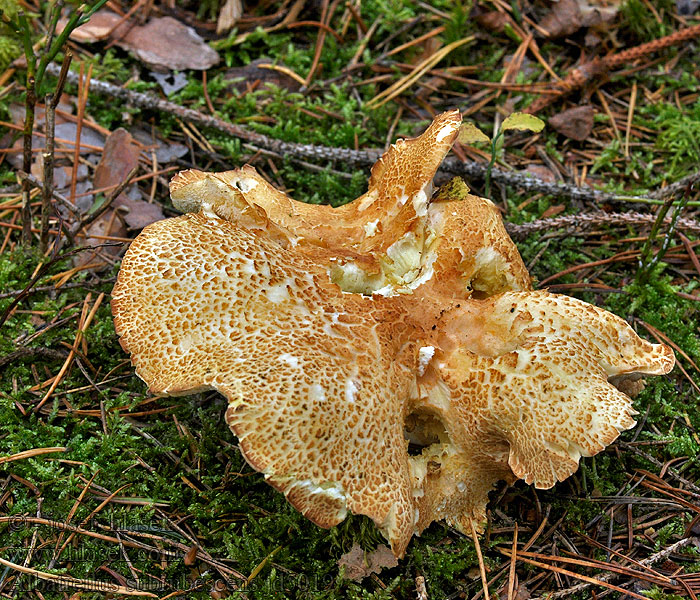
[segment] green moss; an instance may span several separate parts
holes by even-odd
[[[655,104],[644,109],[641,113],[650,116],[643,123],[648,124],[653,124],[658,133],[656,142],[657,148],[668,153],[669,160],[666,165],[665,176],[670,179],[685,173],[689,162],[696,164],[700,162],[700,99],[682,112],[675,106],[665,103]]]
[[[0,34],[0,71],[4,71],[10,64],[13,61],[22,55],[22,47],[18,40],[14,37]]]
[[[385,542],[370,519],[354,515],[330,531],[317,528],[298,513],[245,462],[224,419],[225,400],[215,393],[154,400],[128,366],[115,334],[107,298],[86,333],[88,352],[84,366],[98,389],[92,387],[74,363],[42,412],[31,411],[43,395],[29,388],[57,373],[64,361],[31,355],[6,365],[0,381],[0,445],[4,454],[42,447],[66,446],[66,452],[12,462],[12,472],[36,488],[11,480],[3,514],[35,515],[41,498],[43,515],[65,522],[90,477],[96,485],[127,499],[139,499],[140,504],[109,503],[94,517],[89,529],[106,532],[116,523],[124,535],[169,550],[174,542],[191,545],[164,517],[165,512],[213,556],[247,577],[266,561],[245,592],[249,598],[380,599],[415,597],[415,575],[425,576],[430,598],[471,597],[480,589],[472,540],[437,522],[413,540],[399,566],[357,584],[342,578],[336,561],[356,543],[369,552]],[[237,32],[215,44],[223,57],[220,70],[210,69],[207,89],[219,116],[280,140],[340,147],[384,147],[399,106],[392,102],[371,111],[365,105],[383,86],[358,84],[358,78],[343,72],[359,43],[353,33],[341,44],[329,35],[311,88],[296,93],[264,84],[251,93],[235,93],[223,76],[225,66],[243,66],[263,55],[305,77],[314,59],[316,28],[269,32],[256,31],[241,44],[234,44]],[[700,160],[697,143],[700,104],[696,99],[682,106],[644,101],[640,92],[632,123],[652,130],[623,162],[623,149],[615,141],[601,152],[591,170],[609,190],[649,189],[689,173]],[[602,512],[596,494],[611,495],[629,489],[629,474],[640,468],[659,471],[653,462],[632,453],[612,449],[582,461],[579,472],[551,490],[534,490],[520,482],[508,490],[490,517],[493,525],[534,523],[535,511],[550,508],[549,523],[563,519],[559,531],[574,536]],[[641,335],[648,336],[636,317],[664,332],[697,363],[700,359],[698,304],[679,297],[677,291],[690,293],[700,285],[697,280],[681,284],[669,265],[661,265],[646,286],[631,284],[637,265],[629,261],[596,274],[622,294],[577,294],[630,320]],[[687,457],[671,467],[693,481],[700,477],[699,448],[691,428],[700,429],[697,394],[676,371],[669,376],[651,378],[634,406],[647,420],[635,439],[665,443],[640,447],[658,462]],[[39,318],[16,312],[0,330],[0,358],[14,351],[21,336],[40,332],[44,322],[72,316],[65,325],[43,333],[27,346],[61,349],[72,344],[86,289],[76,288],[53,294],[32,294],[19,308],[43,311]],[[285,157],[274,175],[296,198],[315,203],[341,204],[365,192],[368,170],[349,171],[345,165],[322,164],[323,172],[314,172]],[[533,234],[519,244],[523,258],[539,281],[575,265],[609,257],[619,251],[621,231],[611,231],[597,247],[581,244],[581,238]],[[135,570],[170,581],[180,589],[195,587],[188,597],[206,599],[219,574],[200,560],[185,566],[180,549],[175,558],[128,549]],[[80,535],[69,549],[83,553],[83,561],[66,554],[51,569],[80,577],[112,579],[98,568],[105,563],[129,580],[133,576],[116,545]],[[480,65],[482,80],[501,81],[503,56],[516,48],[505,35],[491,33],[449,55],[438,67]],[[135,109],[98,95],[89,96],[88,113],[111,131],[129,120],[154,122],[164,137],[181,130],[174,116]],[[391,43],[391,48],[444,24],[443,45],[481,30],[469,16],[470,5],[441,0],[430,4],[450,17],[431,16]],[[415,2],[375,0],[362,4],[362,17],[368,25],[380,20],[369,48],[426,10]],[[623,9],[621,37],[639,43],[675,28],[665,1],[664,23],[660,27],[644,3],[630,0]],[[634,74],[646,88],[694,92],[698,88],[691,57],[683,55],[671,74],[663,66]],[[0,256],[0,291],[22,290],[41,258],[36,254],[16,252]],[[507,191],[506,219],[515,223],[529,222],[563,200],[545,196],[533,200],[515,189]],[[128,54],[114,49],[93,56],[94,76],[123,84],[139,66]],[[219,131],[201,131],[232,169],[251,157],[252,151]],[[207,112],[200,73],[189,73],[186,87],[169,98],[174,102]],[[0,540],[21,560],[35,528],[0,524]],[[551,157],[565,164],[572,143],[544,129],[544,149]],[[571,56],[556,41],[541,44],[541,52],[562,76]],[[505,563],[494,544],[508,544],[512,538],[505,534],[481,545],[491,574]],[[658,528],[657,547],[674,542],[689,520],[680,516]],[[84,497],[71,522],[80,523],[105,498],[93,490]],[[414,136],[424,125],[403,112],[393,136]],[[474,117],[487,132],[506,93]],[[604,85],[612,95],[627,90],[629,78],[612,79]],[[213,19],[220,3],[213,0],[187,9],[201,8],[203,18]],[[529,74],[519,74],[519,83],[543,78],[541,67],[533,61]],[[160,94],[158,85],[149,80],[129,84],[131,89]],[[0,100],[0,111],[23,98],[15,92]],[[36,556],[31,566],[48,571],[50,556]],[[414,60],[422,49],[418,46],[399,55],[401,62]],[[535,96],[519,93],[507,97],[516,107]],[[464,84],[450,79],[443,88],[463,95]],[[56,528],[40,527],[42,540],[56,540]],[[15,183],[12,171],[0,169],[2,185]],[[99,290],[108,294],[112,284],[91,285],[93,302]],[[577,282],[580,273],[560,277],[556,283]],[[454,95],[454,105],[466,109],[470,100]],[[689,362],[679,358],[691,377],[700,382]],[[371,64],[378,56],[368,49],[362,57]],[[52,268],[50,275],[69,268],[67,261]],[[86,592],[81,597],[95,600],[104,594]],[[659,599],[672,597],[653,590],[648,594]],[[520,155],[517,143],[504,156]],[[45,598],[64,598],[60,592],[47,592]],[[599,521],[602,532],[608,528],[608,516]],[[139,536],[140,532],[163,538],[159,541]],[[636,432],[629,431],[621,438],[630,441]],[[0,312],[11,302],[0,298]],[[114,277],[117,267],[100,277]],[[580,209],[568,205],[565,215]],[[90,277],[80,273],[71,282]],[[103,424],[100,403],[107,414]]]
[[[640,0],[628,0],[621,4],[620,8],[621,22],[621,28],[624,32],[625,29],[635,36],[639,43],[647,42],[653,39],[665,36],[670,33],[667,25],[663,20],[660,24],[656,19],[656,16],[651,12],[647,4]],[[674,9],[672,3],[668,0],[661,0],[654,3],[657,11],[663,11],[667,13],[673,13]]]

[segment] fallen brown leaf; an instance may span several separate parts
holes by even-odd
[[[554,205],[545,210],[541,217],[543,219],[553,217],[561,213],[566,209],[566,205]]]
[[[108,136],[104,144],[103,154],[93,176],[93,189],[107,188],[121,183],[133,167],[137,165],[140,151],[130,134],[126,130],[119,128]],[[88,236],[85,241],[84,245],[91,246],[97,245],[102,242],[90,236],[110,236],[125,237],[128,230],[115,212],[120,202],[124,202],[129,198],[124,191],[119,197],[115,199],[111,207],[88,227],[87,232]],[[103,268],[108,264],[95,253],[85,252],[78,256],[75,261],[76,265],[95,263],[97,269]],[[119,247],[109,247],[102,250],[107,254],[115,257],[119,251]],[[104,195],[108,197],[110,192],[106,191]]]
[[[540,27],[547,31],[547,37],[552,38],[562,37],[573,34],[582,26],[582,15],[577,0],[561,0],[554,5],[549,13],[545,15],[539,23]]]
[[[171,17],[167,16],[158,18],[152,18],[146,25],[133,27],[117,44],[133,52],[138,59],[154,70],[162,72],[169,70],[183,70],[187,69],[206,70],[219,62],[219,56],[217,52],[204,42],[194,29],[182,23]]]
[[[120,128],[110,134],[105,144],[105,150],[95,172],[93,183],[95,190],[121,183],[138,163],[140,151],[140,147],[128,131]],[[130,197],[126,191],[120,194],[111,205],[115,209],[119,208],[123,220],[130,229],[140,229],[154,222],[165,218],[160,205],[146,202],[138,198]],[[112,218],[112,210],[108,210],[102,218],[108,221]],[[109,192],[104,193],[108,196]]]
[[[127,21],[116,27],[122,17],[108,10],[101,10],[91,17],[89,22],[73,31],[70,37],[75,41],[86,43],[101,41],[109,37],[115,40],[116,45],[131,52],[142,62],[155,71],[164,72],[171,70],[206,70],[219,62],[219,54],[198,35],[194,29],[169,16],[152,18],[144,25],[135,25],[133,21]],[[64,28],[67,22],[65,20],[56,27],[60,31]]]
[[[523,584],[518,584],[514,591],[512,598],[512,600],[528,600],[531,598],[531,594],[527,587]],[[500,600],[508,600],[508,591],[506,587],[499,595]]]
[[[534,164],[530,164],[525,170],[526,173],[529,173],[542,180],[546,182],[556,182],[556,177],[548,167],[542,165]]]
[[[408,60],[408,63],[414,65],[419,64],[425,61],[435,54],[443,45],[442,41],[436,37],[431,37],[418,46],[419,51]]]
[[[128,27],[126,23],[119,26],[116,32],[113,31],[122,18],[119,15],[109,10],[101,10],[92,15],[87,23],[75,29],[70,35],[70,39],[82,43],[94,43],[106,39],[110,34],[117,37],[121,34],[125,32]],[[57,31],[61,32],[66,26],[68,19],[60,19],[57,25]]]
[[[98,189],[121,183],[126,176],[138,163],[140,149],[133,139],[130,133],[123,128],[119,128],[110,134],[104,144],[104,149],[102,157],[95,171],[93,186]]]
[[[571,139],[578,141],[585,141],[590,135],[593,127],[595,111],[590,105],[584,105],[563,111],[555,115],[548,120],[548,125],[563,135]]]
[[[140,199],[125,198],[127,199],[120,201],[119,206],[127,212],[122,216],[129,229],[141,229],[155,222],[165,218],[162,209],[158,204],[146,202]]]
[[[482,9],[474,11],[473,16],[477,23],[485,29],[494,32],[500,32],[503,30],[508,18],[506,14],[498,11],[489,11],[485,12]]]
[[[361,580],[369,576],[373,573],[379,573],[384,568],[391,568],[398,565],[398,561],[390,549],[385,545],[380,545],[372,552],[365,553],[358,544],[354,544],[349,552],[343,555],[338,561],[338,565],[345,568],[344,574],[346,578],[355,581]]]

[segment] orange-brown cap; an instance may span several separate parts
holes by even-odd
[[[491,201],[471,195],[463,182],[456,181],[432,198],[432,177],[457,134],[461,119],[458,110],[440,115],[420,138],[397,142],[373,168],[368,193],[340,209],[298,203],[269,185],[251,166],[218,174],[191,170],[176,175],[170,185],[174,205],[188,214],[150,225],[134,240],[122,263],[111,301],[116,330],[140,377],[157,393],[184,394],[207,389],[220,391],[229,401],[226,417],[248,462],[306,516],[324,528],[338,524],[349,512],[370,516],[390,542],[395,555],[402,556],[411,537],[440,518],[465,531],[484,520],[488,494],[498,480],[522,480],[547,488],[575,471],[580,457],[596,454],[634,423],[630,398],[620,390],[637,391],[640,376],[668,373],[675,363],[671,349],[644,341],[620,318],[576,299],[532,290],[527,272]]]

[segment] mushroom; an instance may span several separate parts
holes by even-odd
[[[133,241],[122,263],[112,300],[115,325],[123,349],[130,353],[136,372],[155,393],[179,395],[214,389],[229,399],[226,418],[248,463],[310,520],[323,527],[335,526],[350,512],[370,516],[389,541],[396,556],[402,557],[412,536],[441,518],[465,533],[482,525],[489,493],[497,481],[521,479],[547,489],[576,471],[580,457],[596,455],[634,423],[632,402],[622,390],[638,392],[642,375],[668,374],[675,362],[671,348],[643,341],[623,319],[576,299],[532,289],[529,275],[492,202],[470,194],[467,185],[457,178],[432,195],[432,178],[456,137],[461,121],[458,110],[441,114],[419,138],[398,141],[374,166],[367,193],[340,209],[303,204],[274,189],[250,166],[223,173],[181,172],[171,182],[171,200],[185,215],[151,224]]]

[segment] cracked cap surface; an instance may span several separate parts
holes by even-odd
[[[529,276],[491,201],[473,196],[459,180],[432,198],[432,177],[455,138],[461,121],[458,110],[441,114],[420,138],[397,142],[373,168],[368,193],[341,209],[300,204],[270,186],[251,166],[220,174],[186,171],[177,175],[170,184],[174,204],[189,214],[150,225],[133,241],[123,261],[111,302],[116,330],[137,371],[154,393],[185,394],[213,388],[229,399],[226,416],[247,461],[307,517],[324,528],[340,523],[348,512],[370,516],[388,539],[396,556],[402,556],[411,537],[440,518],[466,532],[484,520],[488,493],[498,480],[522,479],[544,489],[575,472],[580,457],[597,453],[635,423],[630,398],[619,389],[637,390],[640,376],[668,373],[675,361],[670,348],[641,340],[624,320],[579,300],[532,289]]]

